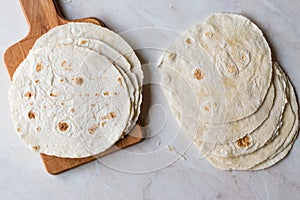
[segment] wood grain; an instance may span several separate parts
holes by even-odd
[[[36,40],[42,35],[52,28],[56,26],[65,24],[69,22],[88,22],[96,24],[101,26],[105,26],[101,21],[95,18],[86,18],[74,20],[68,20],[62,17],[58,11],[53,0],[19,0],[24,13],[29,27],[29,31],[26,37],[20,41],[13,45],[7,49],[4,55],[4,61],[6,65],[10,78],[12,79],[14,73],[17,68],[21,62],[25,59]],[[118,142],[112,147],[106,151],[96,156],[78,159],[60,158],[58,157],[41,154],[42,159],[46,169],[50,174],[57,174],[67,170],[81,165],[106,155],[137,143],[142,140],[142,134],[140,126],[136,125],[133,131],[127,136],[123,139]]]

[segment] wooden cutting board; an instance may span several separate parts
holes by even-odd
[[[52,28],[56,26],[65,24],[69,22],[88,22],[96,24],[100,26],[105,26],[102,22],[94,18],[88,18],[73,20],[68,20],[62,17],[53,0],[20,0],[21,5],[29,26],[29,32],[27,36],[23,39],[17,43],[8,48],[4,55],[4,61],[6,65],[10,78],[12,79],[13,74],[19,65],[26,57],[29,51],[35,42],[41,35],[45,33]],[[128,147],[141,141],[142,139],[142,133],[140,125],[136,125],[129,135],[126,136],[109,149],[97,155],[85,158],[72,159],[68,158],[63,158],[41,154],[42,160],[47,171],[51,174],[58,174],[65,171],[89,162],[106,155],[117,151],[124,148]]]

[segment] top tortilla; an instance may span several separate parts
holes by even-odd
[[[97,154],[105,150],[111,146],[121,137],[130,117],[130,98],[124,79],[112,63],[102,56],[88,49],[69,45],[62,46],[50,46],[32,51],[17,69],[13,76],[13,80],[9,93],[9,97],[11,108],[11,112],[15,128],[24,142],[39,152],[60,157],[65,157],[74,158],[85,157]]]
[[[176,109],[184,111],[183,116],[187,116],[202,121],[215,124],[227,123],[242,119],[252,114],[259,109],[264,100],[271,83],[272,71],[271,52],[267,42],[259,28],[253,23],[243,16],[232,14],[215,14],[200,24],[192,28],[178,38],[166,51],[162,56],[159,68],[169,67],[183,76],[186,83],[176,88],[173,83],[177,81],[177,74],[172,75],[162,78],[162,85],[168,85],[168,89],[174,93],[173,98],[169,103],[176,106],[181,105]],[[191,96],[186,96],[186,90],[190,90]],[[180,101],[176,100],[175,95]]]
[[[140,107],[142,100],[142,96],[143,72],[141,68],[141,64],[134,51],[129,45],[121,36],[106,28],[90,23],[77,22],[75,23],[70,23],[52,28],[52,29],[42,36],[37,40],[32,48],[33,51],[39,48],[48,46],[50,44],[61,43],[67,39],[82,38],[93,39],[98,40],[106,44],[126,58],[130,66],[126,65],[119,66],[124,69],[129,67],[131,72],[136,75],[136,80],[132,79],[133,85],[137,88],[135,92],[138,97],[136,104],[136,112],[134,115],[133,121],[135,122],[138,118],[140,111]]]

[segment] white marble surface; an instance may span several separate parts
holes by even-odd
[[[185,1],[165,0],[130,0],[126,1],[118,0],[113,1],[107,0],[59,0],[62,9],[66,16],[71,19],[92,16],[102,19],[109,28],[122,34],[136,50],[142,61],[146,76],[145,81],[152,93],[146,97],[151,100],[152,105],[148,117],[149,125],[144,128],[149,137],[142,143],[124,151],[112,155],[57,176],[48,175],[44,169],[38,154],[31,151],[22,143],[14,131],[10,117],[7,99],[7,93],[10,83],[3,61],[0,62],[0,150],[0,193],[1,199],[177,199],[300,199],[300,178],[299,174],[300,164],[300,142],[298,138],[291,153],[286,159],[270,169],[256,172],[223,172],[214,168],[206,161],[200,157],[197,150],[181,132],[172,119],[161,95],[157,82],[154,67],[162,49],[166,47],[181,32],[202,20],[209,15],[216,12],[231,12],[243,14],[251,19],[259,25],[267,37],[273,52],[273,56],[284,68],[294,84],[298,93],[300,92],[300,0],[252,0],[234,1],[224,0],[220,1],[212,0]],[[28,29],[23,15],[17,0],[0,0],[0,54],[2,55],[7,47],[26,35]]]

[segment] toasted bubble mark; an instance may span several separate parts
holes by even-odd
[[[64,60],[61,64],[61,67],[65,68],[63,69],[67,71],[73,70],[72,69],[71,67],[70,64],[66,63],[68,62]]]
[[[189,38],[188,38],[184,41],[188,44],[191,44],[192,42],[193,41]]]
[[[199,69],[195,69],[194,74],[193,74],[195,79],[200,80],[202,80],[204,78],[205,74],[198,68]]]
[[[73,107],[70,111],[71,113],[75,113],[75,111]]]
[[[214,37],[213,36],[213,33],[208,31],[204,33],[205,37],[210,38]]]
[[[208,112],[210,111],[210,107],[208,106],[204,106],[204,110]]]
[[[69,124],[65,122],[59,122],[57,126],[58,130],[62,132],[64,132],[68,130],[69,126]]]
[[[87,42],[87,40],[83,40],[79,43],[82,45],[86,44]]]
[[[80,77],[75,77],[73,80],[76,85],[82,85],[84,81],[84,79]]]
[[[18,131],[20,133],[22,130],[19,126],[17,129],[17,133]]]
[[[41,127],[37,127],[36,131],[37,130],[39,133],[41,131]]]
[[[107,115],[102,117],[102,119],[112,119],[116,117],[115,113],[113,112],[111,112]]]
[[[39,82],[39,80],[35,80],[35,83],[38,84]]]
[[[231,74],[235,74],[237,72],[236,68],[237,67],[229,63],[226,63],[227,71]]]
[[[28,118],[31,119],[35,119],[36,118],[36,114],[32,111],[29,111],[28,114]]]
[[[32,146],[32,149],[36,151],[37,151],[41,148],[40,147],[39,145],[34,145],[36,146]]]
[[[30,98],[32,97],[32,93],[29,91],[25,93],[24,96]]]
[[[124,87],[123,86],[122,79],[120,76],[117,80],[121,86],[123,89]]]
[[[60,94],[50,93],[50,96],[53,97],[58,97],[59,95]]]
[[[251,140],[249,136],[247,134],[246,136],[242,138],[237,141],[237,145],[240,147],[245,148],[251,145]]]
[[[68,65],[67,63],[68,62],[64,60],[61,64],[62,67],[64,67]]]
[[[90,134],[94,134],[98,127],[99,126],[95,125],[93,126],[89,128],[88,127],[88,131]]]
[[[170,52],[169,57],[171,60],[175,60],[177,56],[175,53],[171,53]]]
[[[107,91],[102,94],[105,96],[109,96],[109,92]]]
[[[64,106],[66,104],[63,102],[61,102],[61,106]]]
[[[100,94],[99,93],[95,93],[95,96],[100,96]]]
[[[103,128],[105,126],[106,122],[102,122],[101,125]]]
[[[39,72],[44,68],[44,64],[40,62],[36,65],[36,71]]]

